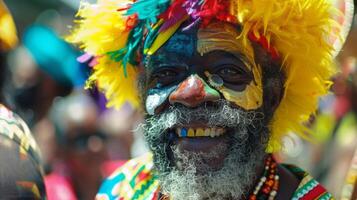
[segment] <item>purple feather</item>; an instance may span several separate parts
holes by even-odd
[[[86,53],[82,55],[77,58],[77,61],[81,63],[84,63],[89,61],[93,56],[91,54],[87,53]]]
[[[177,23],[187,15],[186,10],[182,9],[182,11],[180,8],[179,12],[173,13],[173,14],[169,19],[165,21],[163,25],[160,27],[159,32],[160,33],[165,31]]]

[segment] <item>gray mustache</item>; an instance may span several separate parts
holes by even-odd
[[[178,125],[182,125],[200,122],[198,123],[208,124],[211,126],[216,126],[230,128],[235,128],[238,126],[249,126],[254,129],[259,129],[260,125],[263,125],[264,117],[263,112],[251,111],[244,111],[240,109],[231,107],[225,100],[221,100],[212,105],[203,104],[202,106],[195,108],[188,108],[181,105],[177,105],[169,107],[168,110],[158,116],[153,116],[147,119],[147,123],[152,125],[161,126],[160,128],[164,130],[172,128]]]

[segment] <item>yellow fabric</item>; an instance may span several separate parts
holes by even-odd
[[[14,23],[13,19],[7,8],[5,4],[2,0],[0,0],[0,50],[2,51],[6,51],[11,49],[15,47],[18,42],[16,27]]]
[[[291,130],[303,137],[307,138],[302,122],[306,121],[316,110],[319,97],[327,93],[330,84],[329,79],[335,72],[332,54],[334,50],[328,38],[339,38],[335,30],[339,30],[339,26],[333,17],[337,12],[329,0],[231,0],[231,13],[235,15],[242,26],[242,32],[239,37],[248,43],[248,32],[253,32],[257,35],[264,35],[272,47],[276,48],[283,62],[281,69],[285,72],[286,78],[284,86],[285,90],[283,98],[273,118],[270,128],[272,134],[269,146],[269,152],[280,149],[280,138]],[[100,0],[94,5],[83,3],[77,15],[80,19],[78,23],[79,27],[69,39],[74,43],[78,43],[87,52],[97,56],[102,56],[99,63],[95,68],[94,73],[90,78],[90,82],[97,81],[108,97],[110,106],[120,107],[125,102],[129,102],[138,108],[139,102],[135,84],[137,73],[133,66],[128,66],[129,76],[125,78],[122,70],[121,63],[115,63],[109,60],[105,53],[122,48],[126,43],[128,32],[125,28],[126,15],[116,10],[129,2],[124,0]]]

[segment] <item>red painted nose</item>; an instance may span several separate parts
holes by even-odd
[[[196,75],[192,75],[189,77],[181,83],[178,87],[169,97],[169,102],[172,104],[176,103],[180,103],[188,107],[195,107],[203,103],[204,102],[211,101],[215,101],[219,99],[220,97],[217,91],[213,92],[212,91],[212,90],[201,78]]]

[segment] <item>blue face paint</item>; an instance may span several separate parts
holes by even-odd
[[[156,71],[162,68],[172,67],[173,68],[181,68],[182,71],[188,71],[188,66],[181,60],[179,60],[177,56],[171,56],[170,57],[170,53],[181,54],[188,57],[192,56],[194,50],[192,45],[194,41],[188,37],[184,35],[180,35],[173,38],[174,40],[168,42],[165,46],[165,51],[169,53],[169,54],[160,54],[153,56],[148,57],[148,65],[147,69],[151,71]],[[176,89],[179,82],[176,83],[178,84],[167,86],[165,88],[164,84],[158,83],[153,88],[149,89],[147,98],[146,99],[146,110],[149,115],[154,115],[156,109],[166,101],[171,93]]]
[[[149,95],[147,96],[146,103],[146,110],[149,115],[154,115],[155,113],[156,108],[163,104],[169,96],[177,87],[177,85],[162,89],[150,89],[149,91]]]
[[[189,35],[181,34],[175,34],[168,42],[164,47],[166,51],[183,55],[187,57],[192,57],[195,51],[194,47],[196,46],[195,43],[194,38],[187,36]]]

